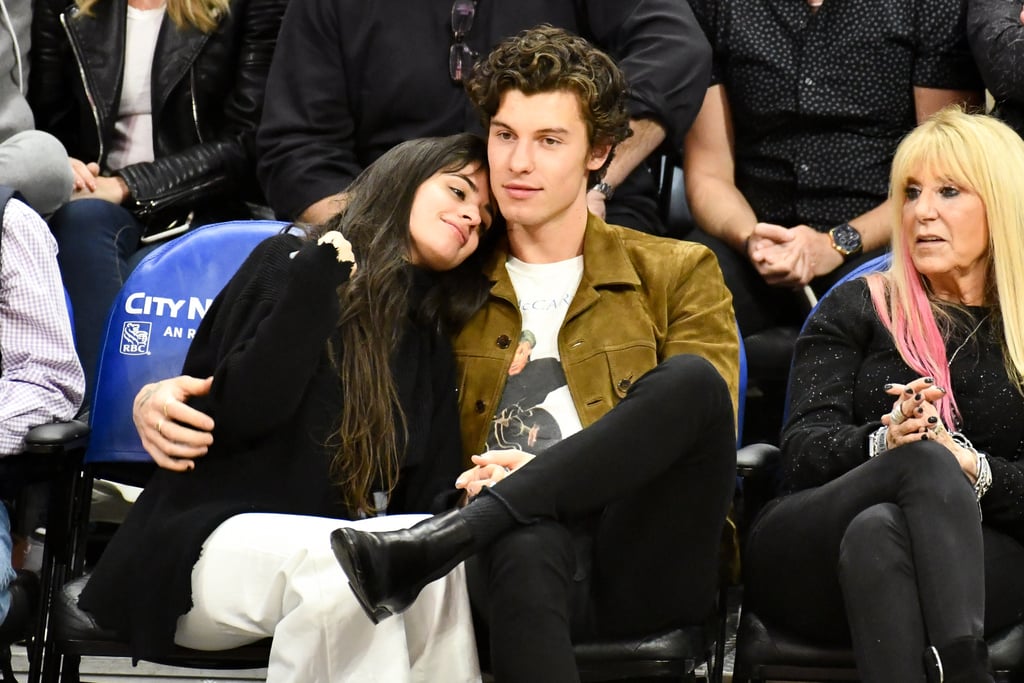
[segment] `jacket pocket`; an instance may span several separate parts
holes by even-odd
[[[608,351],[606,355],[611,392],[620,400],[624,398],[634,383],[649,370],[656,366],[658,362],[656,349],[654,343],[639,343],[625,347]]]

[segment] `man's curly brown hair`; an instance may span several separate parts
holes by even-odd
[[[487,57],[477,64],[465,86],[470,98],[479,112],[486,128],[497,111],[504,93],[510,90],[517,90],[527,95],[563,90],[575,92],[578,97],[591,148],[607,145],[613,147],[632,134],[626,105],[628,89],[624,75],[611,58],[582,38],[546,24],[524,31],[500,43]],[[595,175],[600,179],[611,159],[611,153],[605,164]]]

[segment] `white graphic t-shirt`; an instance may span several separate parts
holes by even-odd
[[[510,256],[506,264],[518,300],[523,323],[515,357],[509,371],[509,375],[487,442],[489,450],[516,448],[535,454],[582,429],[561,365],[557,342],[559,331],[582,277],[584,259],[580,256],[569,260],[548,264],[528,264]]]

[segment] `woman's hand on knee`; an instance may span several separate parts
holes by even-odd
[[[85,193],[81,196],[86,196],[90,193],[94,192],[96,188],[96,178],[100,172],[97,163],[86,163],[72,157],[68,157],[74,179],[73,190],[74,193]]]

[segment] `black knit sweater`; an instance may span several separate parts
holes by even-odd
[[[333,433],[346,393],[327,351],[329,338],[336,352],[341,353],[337,327],[340,311],[336,288],[347,280],[349,266],[338,264],[333,246],[305,244],[293,235],[270,238],[258,246],[210,307],[185,360],[184,373],[199,377],[214,376],[211,394],[192,403],[215,418],[214,445],[190,473],[156,472],[98,563],[79,604],[131,642],[136,657],[157,657],[172,648],[176,620],[191,608],[190,572],[208,535],[227,518],[248,511],[350,517],[327,473],[331,451],[323,445]],[[388,505],[388,513],[439,511],[455,500],[453,483],[461,468],[453,357],[448,340],[433,326],[410,315],[391,364],[407,423],[408,439],[398,485]],[[429,285],[425,276],[416,275],[412,299]]]
[[[822,485],[868,460],[868,435],[882,425],[881,416],[891,410],[894,399],[882,390],[885,382],[907,383],[920,375],[908,367],[896,351],[893,340],[875,313],[866,281],[858,279],[843,285],[824,299],[797,342],[790,387],[790,418],[782,433],[783,468],[790,490]],[[999,340],[1002,336],[1001,322],[985,308],[974,307],[952,313],[964,318],[946,338],[947,359],[963,343],[950,367],[953,391],[963,417],[963,424],[957,426],[979,450],[989,453],[993,484],[982,500],[983,521],[1024,541],[1024,398],[1007,377]],[[981,323],[975,335],[967,334]]]

